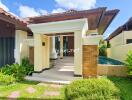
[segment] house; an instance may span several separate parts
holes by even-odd
[[[90,76],[96,77],[97,75],[98,52],[98,46],[99,42],[102,38],[103,34],[115,17],[119,11],[120,10],[114,9],[116,10],[106,10],[106,7],[100,7],[102,8],[98,8],[89,10],[78,11],[74,10],[70,10],[66,12],[46,15],[35,17],[30,17],[25,19],[27,24],[27,26],[31,31],[32,34],[28,35],[30,33],[26,30],[18,29],[16,29],[15,36],[15,62],[20,64],[22,59],[25,57],[29,57],[31,63],[34,64],[34,71],[38,73],[43,71],[43,70],[51,68],[50,65],[50,59],[54,60],[59,59],[58,54],[62,60],[64,56],[73,56],[74,60],[74,75],[77,76],[89,77]],[[68,49],[72,50],[66,54],[64,52],[64,48]],[[59,41],[60,45],[56,47],[56,41]],[[56,48],[60,49],[57,54],[56,49]]]
[[[111,47],[108,52],[108,56],[111,58],[116,59],[120,61],[124,62],[124,61],[126,58],[126,56],[129,50],[132,50],[132,18],[130,18],[127,22],[115,30],[107,39],[111,45]]]
[[[14,56],[15,42],[15,31],[17,30],[21,30],[28,31],[29,29],[27,27],[26,23],[23,22],[23,21],[16,17],[5,11],[1,8],[0,9],[0,67],[6,64],[11,64],[15,62]]]

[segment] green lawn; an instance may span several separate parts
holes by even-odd
[[[113,77],[109,77],[110,80],[114,83],[115,83],[116,86],[120,89],[121,93],[121,99],[124,100],[132,100],[132,80],[131,80],[127,78],[121,78]]]
[[[29,100],[43,99],[52,100],[60,99],[63,100],[64,98],[64,89],[63,87],[65,86],[51,84],[41,83],[41,84],[38,82],[29,81],[25,81],[23,82],[15,83],[7,86],[5,85],[0,85],[0,100],[4,100],[3,99],[7,100],[7,98],[13,93],[11,92],[18,91],[19,91],[19,95],[18,100],[28,99]],[[120,89],[121,93],[121,99],[124,100],[132,100],[132,80],[131,80],[127,78],[122,78],[112,77],[108,77],[108,79],[109,79]],[[32,93],[28,93],[30,92],[26,90],[30,87],[31,87],[36,90]],[[50,93],[50,91],[52,95],[47,95],[44,93]],[[60,94],[56,95],[55,94],[57,93],[56,92]],[[62,87],[57,87],[60,86]]]
[[[62,87],[58,87],[52,86],[54,84],[47,84],[41,83],[41,85],[37,85],[39,84],[39,82],[25,81],[23,82],[17,83],[10,85],[6,86],[0,85],[0,100],[2,99],[3,100],[3,99],[7,100],[12,93],[12,92],[16,91],[18,92],[19,90],[19,95],[18,100],[29,99],[27,100],[41,99],[39,98],[44,99],[49,99],[47,100],[51,99],[55,100],[56,99],[63,99],[64,97],[63,89]],[[45,95],[46,91],[49,92],[51,92],[58,91],[60,94],[56,96],[57,95],[53,96]],[[33,93],[29,93],[27,90],[28,88],[32,88],[31,87],[35,90]]]

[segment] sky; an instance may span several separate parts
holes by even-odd
[[[8,12],[12,13],[14,15],[22,18],[35,16],[46,15],[51,13],[55,13],[62,12],[66,11],[70,9],[81,10],[86,10],[99,7],[107,7],[107,10],[117,9],[121,10],[120,11],[116,17],[108,28],[105,32],[104,34],[104,38],[108,37],[114,30],[125,23],[131,16],[132,18],[132,0],[0,0],[0,7],[7,11]]]

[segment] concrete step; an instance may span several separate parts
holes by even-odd
[[[63,75],[62,77],[61,73],[59,76],[59,74],[55,74],[55,72],[52,76],[52,73],[46,73],[42,74],[44,73],[39,74],[37,73],[33,73],[32,77],[46,78],[52,80],[57,80],[66,81],[70,81],[74,80],[75,77],[73,77],[75,76],[71,77],[73,75],[66,76],[68,75]]]
[[[70,84],[71,81],[57,80],[53,79],[49,79],[40,77],[26,76],[25,78],[26,80],[37,81],[47,83],[60,84],[64,85],[65,84]]]

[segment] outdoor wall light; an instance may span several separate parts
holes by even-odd
[[[42,42],[42,46],[45,46],[45,42]]]

